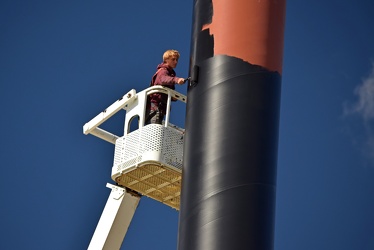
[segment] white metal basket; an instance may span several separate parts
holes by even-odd
[[[112,179],[118,183],[149,197],[157,200],[179,210],[181,171],[182,173],[184,130],[171,126],[166,127],[158,124],[149,124],[116,140],[115,149],[114,162],[112,170]]]
[[[84,125],[83,130],[85,134],[92,134],[102,139],[115,144],[114,160],[112,170],[112,179],[120,185],[161,202],[178,210],[180,202],[181,177],[183,158],[184,129],[177,127],[169,122],[171,99],[186,103],[185,96],[173,90],[160,86],[154,86],[137,93],[133,89],[89,122]],[[163,124],[151,124],[145,125],[147,96],[153,93],[163,93],[168,95],[167,108],[165,116],[165,120]],[[121,137],[97,127],[122,109],[126,110],[124,129],[124,135]],[[130,132],[130,124],[134,118],[138,118],[138,128]]]

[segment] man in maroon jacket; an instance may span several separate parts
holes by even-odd
[[[180,55],[178,51],[174,50],[167,50],[163,55],[163,62],[157,66],[157,71],[152,78],[151,82],[151,86],[157,85],[161,85],[169,88],[175,90],[175,83],[180,85],[184,84],[186,80],[183,78],[177,77],[174,69],[177,65]],[[166,112],[167,104],[167,94],[155,93],[157,94],[151,94],[149,98],[148,98],[146,114],[146,119],[145,124],[154,123],[158,124],[162,124],[162,121]]]

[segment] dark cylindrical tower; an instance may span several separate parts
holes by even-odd
[[[277,153],[284,25],[285,13],[285,0],[194,0],[194,18],[191,53],[191,75],[195,78],[188,90],[184,160],[178,239],[178,250],[232,250],[239,249],[264,250],[273,249],[275,208]]]

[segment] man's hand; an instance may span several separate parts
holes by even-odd
[[[185,83],[185,79],[183,78],[179,78],[177,81],[178,84],[181,85]]]

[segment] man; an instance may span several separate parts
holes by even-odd
[[[159,85],[167,87],[174,90],[175,88],[175,84],[181,85],[185,83],[186,80],[183,78],[177,77],[174,68],[176,68],[180,55],[178,51],[174,50],[167,50],[163,55],[163,62],[157,66],[157,71],[152,78],[151,82],[151,86]],[[162,124],[162,121],[166,112],[167,104],[167,95],[160,93],[150,94],[150,96],[147,103],[146,118],[145,124],[154,123],[158,124]]]

